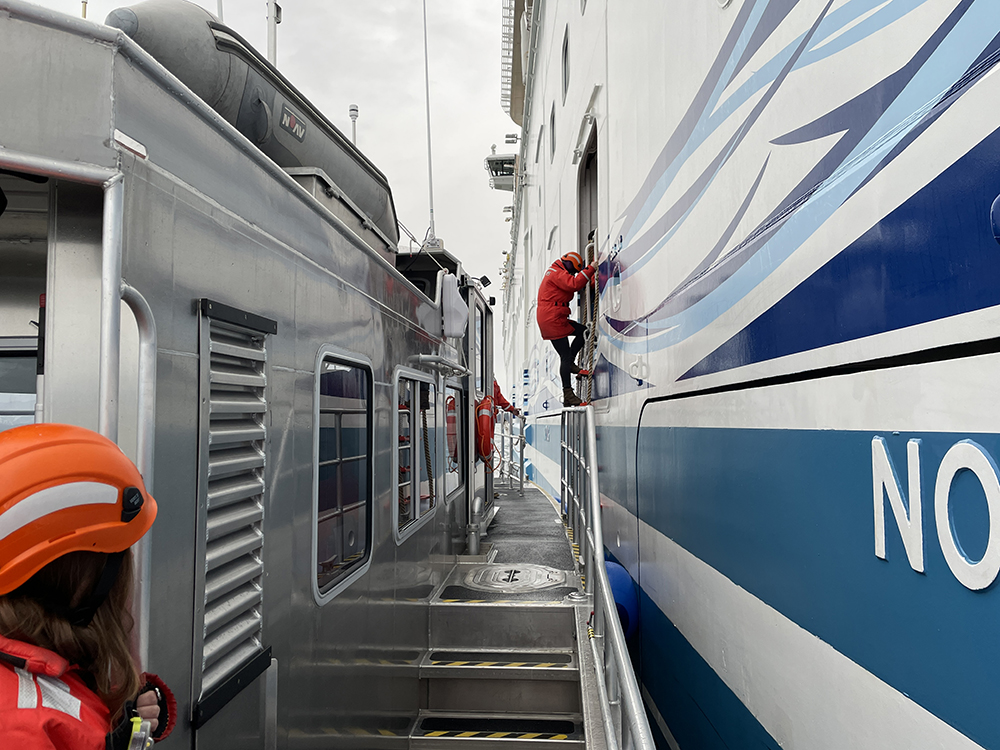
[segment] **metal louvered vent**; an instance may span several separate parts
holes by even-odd
[[[200,675],[199,697],[205,697],[265,650],[262,641],[263,556],[267,394],[265,333],[206,316],[202,317],[201,370],[202,397],[200,506],[198,523],[199,559],[195,651],[195,680]]]

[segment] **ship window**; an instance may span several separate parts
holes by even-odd
[[[0,430],[33,423],[36,397],[35,393],[37,378],[36,374],[37,356],[34,351],[5,351],[0,340]]]
[[[450,386],[446,388],[445,407],[446,460],[444,480],[445,484],[445,495],[447,496],[463,486],[465,481],[465,461],[466,449],[463,417],[465,413],[463,401],[464,397],[463,392],[457,388]]]
[[[484,321],[482,311],[477,305],[475,313],[475,343],[474,356],[476,384],[476,392],[484,393],[487,386],[485,375],[485,358],[483,348],[485,338]],[[486,395],[492,395],[492,393]]]
[[[549,136],[550,140],[550,162],[554,160],[554,156],[556,152],[555,121],[555,107],[553,102],[551,109],[549,126],[550,134]]]
[[[437,496],[441,486],[439,465],[437,392],[434,383],[405,376],[398,378],[396,389],[397,416],[396,423],[397,444],[396,449],[395,474],[397,478],[397,540],[401,540],[403,532],[416,527],[419,520],[428,516],[437,504]]]
[[[371,426],[370,371],[355,364],[328,356],[319,363],[318,406],[316,437],[317,454],[315,488],[317,513],[316,518],[316,572],[318,589],[322,593],[328,592],[367,562],[371,545]]]
[[[564,32],[562,47],[562,102],[564,105],[569,86],[569,77],[570,73],[569,66],[569,51],[568,24]]]
[[[539,128],[538,139],[536,145],[535,163],[538,163],[540,157],[540,153],[544,139],[544,124]]]

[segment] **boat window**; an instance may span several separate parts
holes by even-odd
[[[0,431],[14,427],[33,423],[36,395],[36,375],[37,357],[35,352],[15,351],[4,351],[0,345]]]
[[[544,124],[539,127],[538,139],[536,144],[535,163],[538,163],[543,142],[544,142],[544,131],[545,129]]]
[[[408,377],[400,377],[397,382],[397,439],[396,462],[397,492],[397,531],[402,532],[424,517],[435,507],[441,483],[438,465],[438,425],[436,387],[433,383]]]
[[[564,105],[569,86],[569,40],[568,36],[569,30],[567,25],[564,31],[562,47],[562,102]]]
[[[477,305],[475,313],[475,350],[474,354],[475,360],[476,388],[477,392],[484,393],[485,383],[484,373],[485,369],[485,359],[483,355],[483,340],[484,342],[483,315],[481,310]],[[492,396],[492,393],[486,395]]]
[[[463,393],[460,389],[450,386],[446,388],[445,409],[446,459],[444,479],[446,496],[463,486],[465,481],[465,458],[466,450],[464,428],[464,398]]]
[[[328,591],[366,562],[370,552],[371,526],[371,508],[370,463],[372,432],[371,427],[370,373],[366,368],[326,356],[321,363],[319,377],[317,461],[316,572],[319,592]]]

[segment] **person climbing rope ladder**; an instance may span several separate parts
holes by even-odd
[[[582,289],[590,282],[597,272],[596,266],[592,264],[585,267],[579,253],[571,251],[558,258],[546,272],[538,290],[536,318],[543,339],[550,340],[560,358],[560,376],[562,381],[564,406],[576,406],[582,403],[571,386],[570,375],[587,376],[589,372],[578,367],[574,360],[584,344],[585,326],[569,318],[569,306],[574,294]]]

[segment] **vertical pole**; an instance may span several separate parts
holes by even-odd
[[[118,416],[121,321],[120,313],[124,188],[123,178],[119,173],[105,184],[105,190],[102,229],[101,333],[100,340],[100,366],[98,432],[117,443],[118,427]]]
[[[513,415],[508,413],[506,421],[508,430],[508,487],[513,490],[514,484],[514,477],[513,473],[514,461],[514,440]]]
[[[357,125],[356,125],[359,113],[359,109],[357,104],[351,104],[349,108],[349,115],[352,122],[352,143],[356,145],[357,141]]]
[[[589,455],[588,446],[589,438],[585,430],[581,428],[581,463],[583,476],[582,480],[585,484],[586,510],[585,515],[588,532],[593,529],[593,511],[595,499],[592,495],[592,484],[590,480],[590,472],[595,471],[596,467],[590,466],[585,457]],[[586,589],[588,593],[596,591],[596,578],[595,563],[597,550],[593,549],[590,539],[591,534],[587,533],[587,551],[585,569],[586,580],[587,584]],[[585,413],[580,413],[580,422],[585,425],[586,417]]]
[[[36,398],[34,416],[35,423],[40,423],[44,421],[44,373],[46,330],[45,292],[39,298],[38,330],[36,358]]]
[[[277,29],[278,4],[276,0],[267,0],[267,38],[268,60],[272,66],[277,67],[276,51],[277,39],[276,41]]]
[[[224,22],[223,0],[217,0],[217,16],[220,22]]]
[[[567,486],[568,466],[566,430],[566,416],[565,413],[561,415],[560,434],[560,508],[565,521],[568,523],[567,502]]]
[[[423,22],[425,65],[425,94],[427,129],[428,157],[429,203],[429,235],[432,239],[436,237],[435,231],[434,212],[432,166],[431,139],[431,124],[429,90],[429,58],[427,28],[427,21],[426,0],[423,0]]]
[[[520,439],[519,444],[519,496],[524,497],[524,489],[525,461],[524,463],[526,444],[525,425],[526,421],[523,413],[519,418]]]
[[[82,18],[86,19],[87,17],[87,8],[88,0],[81,0],[82,9]]]

